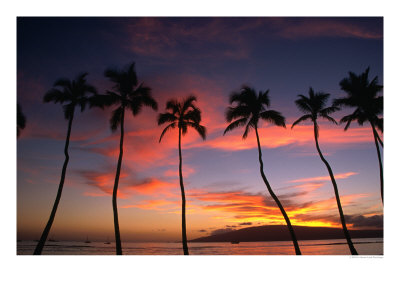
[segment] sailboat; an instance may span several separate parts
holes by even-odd
[[[91,240],[90,242],[87,235],[87,238],[85,242],[86,243],[91,243]]]
[[[110,244],[109,239],[107,236],[107,241],[103,243],[106,244]]]

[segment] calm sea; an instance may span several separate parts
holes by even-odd
[[[240,244],[222,243],[189,243],[189,253],[195,255],[295,255],[292,242],[288,241],[280,241],[278,242],[241,242]],[[109,244],[102,242],[94,242],[88,243],[76,241],[59,241],[55,242],[47,242],[43,250],[42,254],[49,255],[115,255],[115,247],[113,243]],[[123,252],[126,255],[179,255],[183,254],[181,243],[148,243],[126,242],[122,244]],[[346,240],[341,239],[335,240],[326,240],[298,241],[303,255],[350,255]],[[357,251],[361,255],[383,255],[383,238],[367,238],[365,239],[352,239]],[[31,255],[36,245],[35,241],[17,241],[17,255]]]

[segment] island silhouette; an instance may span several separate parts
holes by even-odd
[[[249,227],[231,231],[190,240],[190,242],[257,242],[266,241],[291,241],[291,237],[286,225],[265,225],[263,226],[259,226]],[[293,227],[296,232],[297,240],[317,240],[340,239],[345,239],[342,228],[322,227],[298,226],[294,225]],[[349,233],[352,238],[383,238],[383,229],[377,229],[375,230],[349,230]]]

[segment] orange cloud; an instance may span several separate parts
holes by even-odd
[[[156,178],[150,178],[145,180],[141,183],[133,185],[128,187],[129,189],[142,194],[151,195],[164,192],[165,189],[168,189],[172,187],[175,188],[177,184],[165,181],[162,181]]]
[[[273,126],[259,128],[260,143],[263,148],[274,148],[291,145],[310,146],[315,147],[315,143],[312,125],[305,125],[296,127],[292,130]],[[371,131],[367,128],[353,128],[345,133],[341,127],[334,127],[324,124],[320,126],[320,136],[319,141],[321,146],[326,144],[343,147],[347,147],[351,145],[362,143],[372,143]],[[238,151],[252,149],[257,147],[256,139],[252,131],[246,140],[242,140],[243,128],[237,129],[222,136],[223,130],[219,131],[221,135],[201,143],[197,142],[188,145],[188,147],[207,147],[227,151]]]
[[[223,213],[218,217],[233,222],[254,222],[258,221],[267,224],[286,224],[284,219],[279,209],[274,201],[269,195],[248,193],[241,191],[212,192],[198,191],[190,194],[190,199],[195,199],[195,204],[190,205],[208,211]],[[278,196],[293,225],[316,226],[328,226],[341,227],[339,216],[337,212],[337,206],[335,197],[323,200],[318,200],[310,201],[310,196],[313,190],[288,193],[281,193]],[[367,194],[350,194],[341,196],[341,201],[343,208],[350,207],[355,204],[358,199],[367,197]],[[211,204],[204,205],[204,202]]]
[[[140,203],[136,204],[124,205],[120,207],[123,208],[138,208],[146,210],[162,210],[173,209],[177,209],[179,205],[178,201],[157,200],[147,200],[145,201],[141,201]]]

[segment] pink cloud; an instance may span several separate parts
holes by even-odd
[[[305,182],[324,181],[329,181],[331,180],[329,176],[319,176],[319,177],[301,178],[302,179],[291,180],[290,182],[296,183],[297,182]],[[335,179],[343,179],[359,174],[356,172],[349,172],[345,173],[335,174]]]

